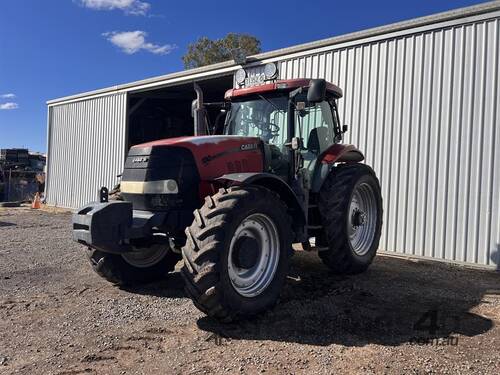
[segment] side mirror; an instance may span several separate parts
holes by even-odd
[[[308,90],[307,97],[308,102],[313,103],[317,103],[322,101],[325,100],[326,94],[326,81],[323,79],[314,79],[312,80],[311,81],[310,86]]]

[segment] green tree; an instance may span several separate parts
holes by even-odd
[[[256,37],[246,34],[229,33],[224,38],[213,40],[206,37],[202,37],[195,42],[189,45],[186,53],[182,58],[184,65],[186,69],[194,68],[234,59],[234,53],[239,49],[247,56],[256,54],[261,52],[260,42]]]

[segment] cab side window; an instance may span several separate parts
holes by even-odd
[[[302,110],[296,111],[297,119],[297,125],[296,134],[302,138],[305,151],[317,155],[326,150],[330,145],[334,143],[334,118],[331,106],[327,101],[323,101],[323,102],[308,106],[307,106]]]

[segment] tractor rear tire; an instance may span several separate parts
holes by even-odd
[[[129,255],[128,260],[125,256],[103,252],[89,247],[87,251],[87,256],[94,271],[99,275],[108,281],[116,285],[123,286],[129,286],[157,281],[164,279],[169,271],[174,270],[176,264],[181,259],[180,255],[168,249],[162,258],[154,261],[149,265],[145,263],[141,265],[131,260]]]
[[[368,165],[357,164],[343,164],[335,167],[325,181],[320,191],[319,202],[319,208],[324,228],[323,235],[317,238],[318,245],[327,249],[317,252],[323,261],[335,274],[356,274],[365,271],[373,261],[378,248],[382,224],[382,200],[379,182],[374,172]]]
[[[221,189],[215,195],[206,197],[205,202],[201,209],[194,211],[194,220],[191,226],[186,229],[187,241],[182,250],[184,265],[181,271],[186,287],[186,291],[197,308],[211,317],[223,322],[228,322],[257,315],[273,307],[278,301],[288,270],[289,258],[292,253],[292,240],[291,219],[287,212],[287,207],[273,191],[263,187],[249,186]]]

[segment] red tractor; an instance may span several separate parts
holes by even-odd
[[[370,167],[360,163],[365,157],[356,147],[340,143],[347,128],[340,125],[336,101],[342,97],[341,89],[325,80],[294,79],[272,82],[253,87],[232,89],[226,92],[226,114],[224,124],[211,130],[217,135],[206,135],[204,107],[200,94],[195,109],[195,136],[165,139],[135,146],[130,149],[121,180],[122,201],[108,201],[104,193],[100,203],[92,203],[80,209],[73,217],[74,239],[87,246],[89,258],[96,272],[111,282],[122,284],[157,280],[172,270],[182,254],[184,262],[182,272],[188,294],[200,310],[223,322],[258,314],[272,307],[278,299],[286,276],[293,243],[300,243],[305,250],[316,249],[323,262],[336,274],[354,274],[366,270],[376,254],[382,226],[382,202],[378,179]]]

